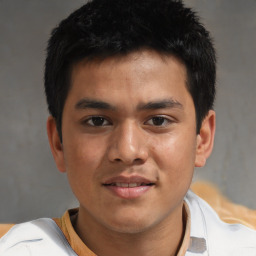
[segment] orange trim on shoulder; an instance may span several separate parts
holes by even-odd
[[[0,238],[6,234],[15,224],[0,224]]]
[[[253,210],[241,205],[235,204],[228,199],[219,191],[217,187],[210,183],[202,181],[193,183],[191,187],[192,191],[207,202],[217,213],[222,221],[233,224],[236,223],[242,224],[252,229],[256,229],[256,210]]]

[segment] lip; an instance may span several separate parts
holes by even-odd
[[[131,176],[119,176],[108,179],[102,183],[104,187],[115,195],[121,198],[126,199],[133,199],[138,198],[145,194],[147,192],[154,187],[155,183],[155,181],[146,178],[141,176],[135,175]]]
[[[156,181],[148,179],[142,176],[137,175],[127,176],[120,175],[120,176],[113,177],[103,182],[103,185],[115,183],[146,183],[144,184],[156,183]]]

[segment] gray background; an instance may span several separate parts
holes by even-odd
[[[47,109],[43,89],[43,71],[46,43],[51,30],[55,26],[72,11],[81,6],[86,1],[76,0],[0,0],[0,113],[1,117],[0,134],[0,222],[18,222],[40,217],[48,217],[61,216],[66,208],[75,207],[77,203],[70,190],[65,176],[57,171],[47,142],[46,127]],[[187,0],[186,3],[196,9],[215,39],[215,43],[218,53],[218,93],[215,107],[217,114],[217,132],[214,151],[205,168],[196,170],[195,179],[201,179],[208,180],[218,185],[223,192],[235,202],[256,208],[256,169],[256,109],[255,105],[256,89],[256,0]]]

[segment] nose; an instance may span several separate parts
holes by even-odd
[[[148,157],[147,145],[146,140],[144,133],[135,123],[129,122],[125,122],[125,123],[116,128],[112,135],[110,139],[110,146],[108,152],[108,157],[111,162],[122,162],[127,165],[144,163]]]

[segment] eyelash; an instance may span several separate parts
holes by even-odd
[[[148,124],[151,126],[158,127],[165,127],[174,122],[174,121],[169,118],[166,117],[161,115],[151,116],[146,122],[143,123],[147,125]],[[91,116],[82,122],[82,123],[88,125],[86,126],[97,127],[102,127],[112,125],[112,123],[106,118],[102,116]],[[100,121],[104,123],[100,125],[96,125],[92,123],[88,123],[91,122],[93,122],[94,117],[95,119],[95,121]],[[165,125],[159,124],[160,125],[154,124],[154,121],[162,121],[166,124],[163,124]],[[107,123],[108,124],[104,124],[106,121]],[[151,124],[148,123],[150,122],[151,120]],[[102,120],[99,120],[100,118]],[[96,120],[97,118],[98,120]]]

